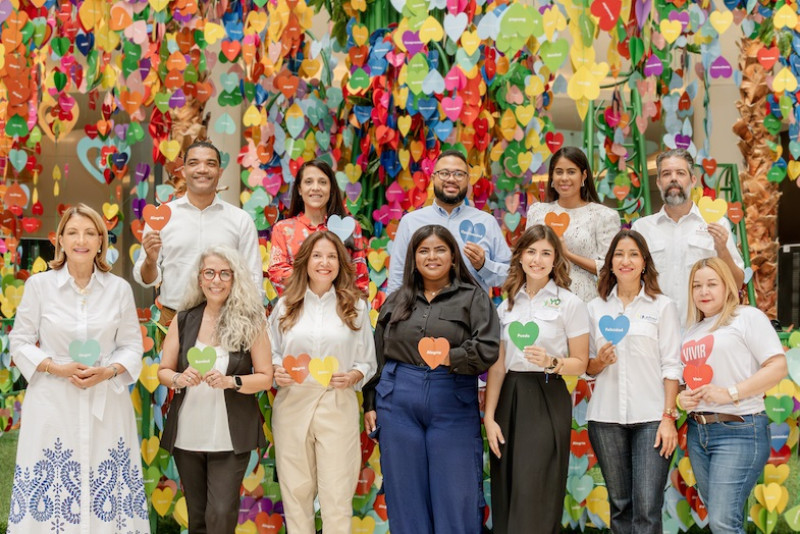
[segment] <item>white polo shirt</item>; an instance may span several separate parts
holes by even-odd
[[[659,275],[658,280],[661,291],[676,303],[681,323],[685,326],[688,308],[689,275],[692,267],[699,260],[717,256],[713,238],[707,229],[707,224],[701,215],[697,206],[693,203],[690,212],[676,221],[670,218],[663,207],[658,213],[638,219],[632,223],[632,229],[642,234],[646,241]],[[726,219],[722,219],[718,222],[729,230],[726,247],[738,268],[744,269],[744,263],[730,231],[730,222]]]
[[[597,375],[594,390],[587,410],[587,419],[592,421],[625,424],[660,421],[664,410],[664,379],[680,380],[682,373],[680,358],[681,328],[675,303],[663,294],[654,298],[646,294],[643,288],[626,308],[619,298],[616,285],[605,301],[600,296],[589,302],[588,309],[591,324],[590,347],[590,358],[595,358],[598,348],[607,343],[601,332],[599,325],[600,319],[607,315],[615,318],[624,314],[630,321],[629,331],[616,346],[617,361],[604,369]]]

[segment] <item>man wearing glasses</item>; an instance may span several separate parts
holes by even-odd
[[[489,291],[491,287],[498,287],[502,285],[507,275],[511,252],[499,225],[492,215],[465,203],[469,182],[469,169],[465,155],[457,150],[445,150],[440,154],[432,175],[435,200],[431,205],[406,214],[400,221],[392,247],[387,295],[401,287],[406,253],[410,238],[418,228],[435,223],[448,228],[458,242],[469,271],[484,290]]]
[[[162,306],[160,323],[167,326],[182,302],[185,290],[190,284],[190,274],[203,250],[214,245],[224,245],[238,250],[246,263],[258,288],[263,292],[263,273],[257,233],[253,220],[245,211],[222,200],[217,195],[217,186],[222,173],[219,150],[208,141],[195,141],[185,151],[184,173],[187,191],[184,196],[168,203],[171,210],[171,217],[167,225],[159,232],[146,226],[143,232],[142,250],[133,268],[134,279],[145,288],[160,285],[159,300]]]

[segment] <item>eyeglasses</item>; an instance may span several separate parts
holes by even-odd
[[[219,279],[223,282],[227,282],[232,280],[233,276],[233,272],[230,270],[223,270],[217,271],[213,269],[205,269],[201,271],[202,278],[208,281],[213,281],[216,276],[219,275]]]
[[[451,178],[455,180],[460,182],[465,180],[469,175],[466,171],[443,169],[434,172],[433,175],[442,180],[447,180]]]

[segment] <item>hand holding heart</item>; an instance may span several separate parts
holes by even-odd
[[[185,387],[190,387],[197,386],[203,381],[203,377],[198,370],[190,366],[186,368],[176,380],[175,385],[182,388]]]
[[[274,374],[273,374],[275,381],[279,387],[286,387],[290,386],[296,382],[294,380],[284,367],[280,366],[274,366]]]
[[[157,262],[160,251],[162,246],[162,242],[160,236],[160,232],[152,231],[145,234],[142,239],[142,245],[147,256],[147,259],[154,263]]]
[[[527,361],[542,368],[548,367],[550,363],[550,358],[543,347],[531,345],[524,348],[523,353]]]
[[[78,370],[68,377],[72,384],[82,389],[86,389],[94,386],[103,381],[107,380],[109,371],[106,367],[87,367]]]
[[[485,250],[478,244],[471,242],[467,242],[464,246],[464,254],[470,262],[475,270],[480,270],[484,266],[485,260]]]
[[[721,404],[729,404],[733,402],[728,389],[723,387],[712,384],[705,384],[692,392],[701,400],[707,403]]]
[[[679,394],[679,403],[682,409],[688,412],[690,412],[697,408],[697,407],[702,397],[702,387],[695,390],[686,389]]]
[[[234,387],[234,382],[233,377],[224,375],[219,371],[214,369],[205,374],[203,381],[212,388],[217,389],[229,389]]]
[[[723,255],[727,248],[726,245],[727,244],[728,230],[720,224],[716,223],[711,223],[707,225],[707,230],[714,240],[715,249],[718,255]]]
[[[347,372],[334,372],[328,386],[338,389],[345,389],[353,386],[359,382],[364,376],[360,371],[353,369]]]
[[[598,363],[602,364],[603,368],[607,367],[612,364],[616,363],[617,359],[617,356],[615,352],[615,348],[613,343],[609,341],[598,350],[595,359]]]

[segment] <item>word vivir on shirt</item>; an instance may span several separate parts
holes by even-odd
[[[683,359],[688,362],[695,360],[703,359],[707,358],[706,347],[703,343],[699,345],[685,347],[682,351]]]

